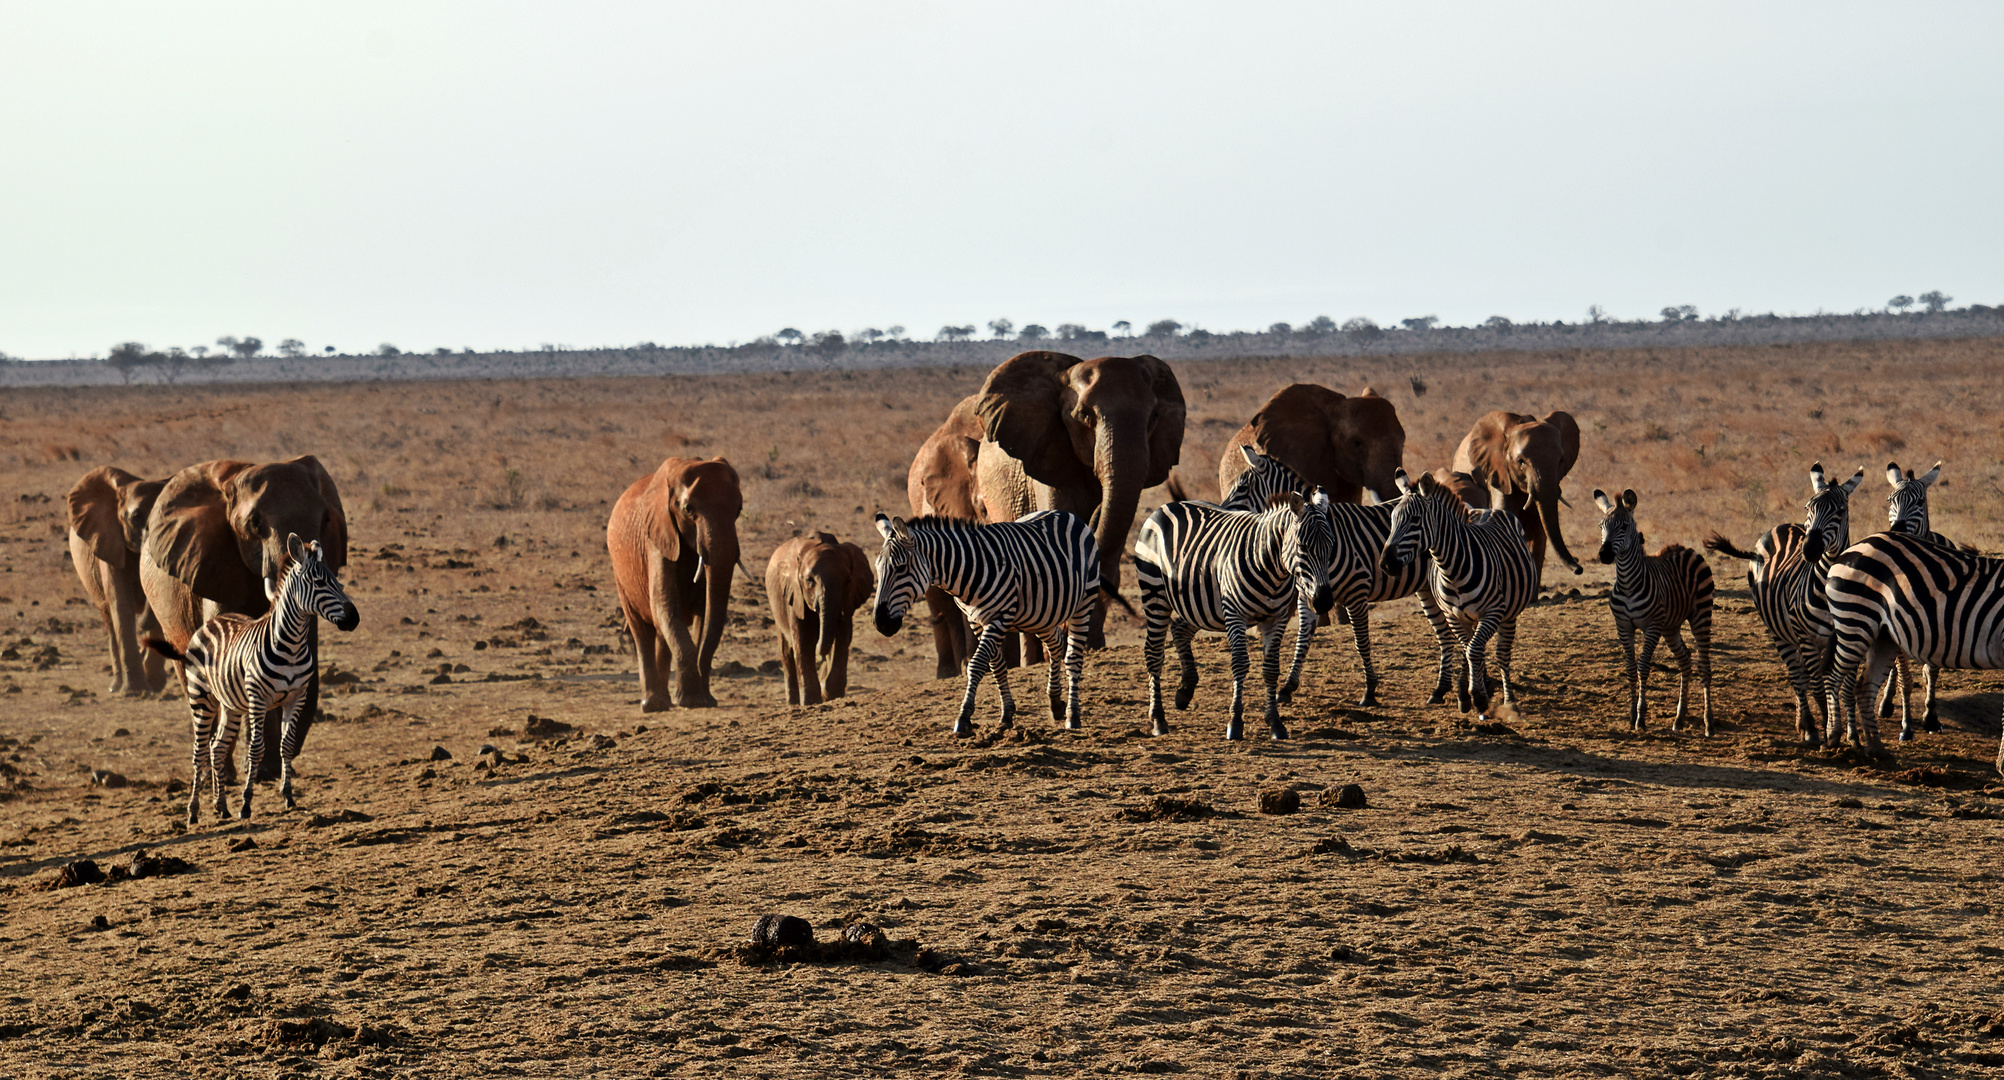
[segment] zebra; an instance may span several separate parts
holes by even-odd
[[[1829,608],[1833,619],[1833,657],[1828,706],[1828,737],[1834,746],[1841,722],[1854,744],[1878,744],[1877,720],[1867,708],[1861,727],[1858,702],[1861,668],[1868,702],[1875,695],[1897,653],[1944,668],[1996,670],[2004,667],[2004,562],[1914,536],[1882,532],[1872,534],[1846,550],[1830,569],[1827,584]],[[2004,774],[2004,742],[1995,765]]]
[[[1518,519],[1507,511],[1475,511],[1428,472],[1413,483],[1401,467],[1394,475],[1402,497],[1393,504],[1390,530],[1379,556],[1386,575],[1400,574],[1410,560],[1414,536],[1433,561],[1427,586],[1461,643],[1463,655],[1455,673],[1460,711],[1475,709],[1484,720],[1491,700],[1485,655],[1489,638],[1496,637],[1504,702],[1515,702],[1510,676],[1517,617],[1535,599],[1539,572]],[[1443,644],[1443,666],[1455,661]]]
[[[1048,694],[1053,718],[1074,731],[1082,727],[1079,693],[1089,621],[1101,593],[1121,599],[1101,578],[1098,544],[1088,523],[1065,511],[1038,511],[1007,523],[981,524],[955,518],[923,516],[908,521],[878,513],[874,522],[885,543],[876,559],[875,625],[880,635],[896,635],[910,606],[931,587],[939,587],[955,598],[977,637],[966,668],[964,699],[951,732],[957,737],[971,736],[976,691],[983,676],[992,672],[1002,703],[1000,728],[1013,725],[1015,710],[1005,668],[997,662],[1004,637],[1013,632],[1031,633],[1045,643],[1049,659]],[[1060,670],[1067,674],[1066,694],[1060,696]]]
[[[284,710],[279,794],[288,810],[295,806],[292,790],[293,764],[302,734],[300,714],[318,661],[311,621],[318,615],[345,632],[359,625],[357,609],[324,559],[320,541],[302,542],[296,534],[287,534],[288,561],[273,592],[271,609],[256,619],[230,613],[217,614],[196,631],[184,653],[158,637],[145,638],[146,646],[180,664],[193,727],[192,778],[187,821],[196,825],[205,781],[213,781],[216,816],[228,818],[225,786],[233,775],[233,755],[239,724],[249,718],[248,761],[238,818],[246,821],[251,815],[253,787],[265,755],[265,725],[259,721],[270,710]]]
[[[1634,520],[1637,494],[1629,488],[1615,501],[1597,489],[1593,498],[1602,514],[1599,562],[1616,566],[1609,602],[1624,655],[1626,680],[1630,691],[1630,730],[1646,729],[1648,677],[1658,638],[1665,639],[1680,671],[1679,693],[1671,730],[1681,730],[1685,719],[1693,666],[1691,649],[1684,644],[1680,627],[1689,624],[1696,652],[1696,670],[1704,692],[1704,735],[1713,735],[1710,650],[1715,586],[1711,570],[1701,554],[1679,544],[1668,545],[1653,557],[1645,553],[1644,538]],[[1639,665],[1634,638],[1639,627],[1642,637]]]
[[[1851,479],[1840,484],[1829,483],[1819,461],[1810,468],[1811,497],[1805,505],[1808,513],[1804,525],[1778,524],[1759,540],[1751,553],[1737,547],[1715,531],[1704,542],[1704,549],[1749,562],[1748,583],[1758,616],[1785,665],[1796,697],[1796,724],[1802,743],[1815,746],[1820,737],[1811,702],[1823,708],[1831,621],[1825,594],[1825,579],[1835,558],[1849,546],[1849,500],[1865,475],[1863,465]]]
[[[1260,630],[1267,700],[1265,716],[1272,739],[1288,738],[1278,707],[1279,648],[1288,612],[1298,615],[1293,663],[1298,672],[1320,613],[1328,611],[1331,599],[1327,570],[1334,541],[1327,495],[1316,489],[1308,499],[1287,489],[1273,492],[1264,511],[1230,509],[1197,502],[1174,502],[1157,509],[1143,522],[1133,557],[1148,629],[1144,653],[1151,686],[1149,712],[1155,736],[1169,732],[1160,691],[1165,637],[1174,636],[1181,672],[1175,708],[1187,709],[1199,680],[1191,642],[1197,630],[1223,631],[1227,637],[1233,676],[1232,707],[1225,738],[1234,741],[1242,739],[1245,684],[1250,670],[1245,634],[1249,625]]]
[[[1886,476],[1891,489],[1887,501],[1888,532],[1916,536],[1953,547],[1959,545],[1930,529],[1928,490],[1939,478],[1942,464],[1938,461],[1932,469],[1917,478],[1910,470],[1903,474],[1896,462],[1888,462]],[[1903,653],[1895,662],[1901,713],[1901,741],[1909,741],[1914,737],[1910,707],[1912,680],[1907,659]],[[1924,691],[1922,730],[1931,733],[1939,732],[1936,692],[1937,667],[1930,664],[1922,664]],[[1890,717],[1893,707],[1893,686],[1889,683],[1878,713],[1879,718]]]
[[[1430,591],[1421,587],[1429,564],[1423,552],[1416,552],[1417,540],[1410,541],[1399,574],[1388,574],[1381,571],[1379,554],[1390,531],[1393,502],[1372,504],[1330,503],[1329,512],[1335,539],[1329,570],[1333,610],[1349,625],[1365,677],[1365,688],[1357,705],[1371,707],[1381,704],[1377,692],[1379,677],[1371,652],[1369,613],[1371,604],[1393,601],[1417,593],[1423,613],[1433,627],[1442,657],[1430,705],[1443,703],[1452,684],[1453,636]],[[1262,454],[1249,445],[1240,448],[1249,466],[1222,505],[1229,509],[1253,510],[1263,508],[1272,495],[1287,490],[1307,495],[1308,482],[1272,456]],[[1299,687],[1306,654],[1299,650],[1279,693],[1279,703],[1288,704]]]

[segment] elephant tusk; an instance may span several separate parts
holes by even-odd
[[[704,567],[704,558],[699,552],[694,574],[692,577],[692,583],[696,583],[701,581]]]
[[[1558,496],[1558,501],[1569,509],[1574,507],[1569,500],[1562,494]]]

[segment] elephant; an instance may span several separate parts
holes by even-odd
[[[671,708],[668,680],[671,669],[675,679],[674,706],[714,707],[717,703],[709,688],[713,658],[724,630],[734,569],[741,563],[737,523],[743,504],[739,475],[726,459],[667,458],[655,472],[636,481],[616,501],[607,525],[607,543],[622,613],[635,646],[640,672],[643,713]]]
[[[1577,576],[1583,568],[1564,543],[1558,507],[1563,498],[1561,483],[1577,461],[1580,443],[1579,426],[1570,414],[1556,410],[1540,421],[1533,416],[1497,410],[1480,417],[1456,451],[1453,468],[1498,491],[1501,507],[1511,510],[1523,527],[1531,547],[1541,586],[1547,537],[1557,558]]]
[[[334,479],[314,456],[306,455],[286,461],[262,464],[219,459],[186,467],[167,480],[150,512],[140,560],[140,582],[165,640],[183,652],[197,629],[217,614],[262,616],[289,557],[284,538],[291,534],[320,542],[324,564],[337,572],[346,565],[348,535],[344,509]],[[318,672],[310,679],[298,733],[302,742],[317,714]],[[275,745],[280,736],[280,715],[274,710],[264,716],[265,737]],[[257,780],[277,780],[277,761],[260,763]],[[317,648],[317,623],[308,632]]]
[[[145,481],[125,470],[106,465],[87,472],[68,493],[69,521],[68,539],[71,559],[87,597],[99,613],[108,632],[112,671],[109,694],[135,696],[161,692],[166,686],[165,662],[157,653],[140,649],[141,636],[159,632],[160,627],[147,602],[140,583],[140,552],[151,510],[166,481]]]
[[[766,587],[780,644],[789,705],[812,705],[845,696],[854,612],[874,595],[875,579],[870,560],[857,545],[841,541],[827,532],[790,539],[775,550],[766,569]],[[829,662],[825,685],[817,670],[820,659]]]
[[[909,471],[907,493],[911,512],[916,518],[930,515],[988,522],[974,470],[983,433],[982,424],[975,411],[979,394],[964,398],[920,448]],[[939,589],[929,589],[926,595],[936,652],[935,678],[955,678],[961,676],[972,646],[964,614],[950,595]]]
[[[1255,416],[1225,443],[1218,466],[1219,491],[1226,493],[1249,467],[1240,447],[1251,445],[1295,472],[1307,483],[1320,485],[1333,502],[1359,503],[1368,488],[1381,503],[1401,497],[1392,477],[1402,464],[1406,435],[1393,404],[1368,388],[1353,398],[1316,384],[1294,383],[1274,392]]]
[[[1038,486],[1037,506],[1078,514],[1090,523],[1099,547],[1104,594],[1093,610],[1087,634],[1088,648],[1105,647],[1104,619],[1108,600],[1126,602],[1118,595],[1122,560],[1142,489],[1164,483],[1179,460],[1186,419],[1186,400],[1171,366],[1151,355],[1086,359],[1049,351],[1030,351],[1013,356],[991,371],[974,406],[986,440]],[[991,462],[985,448],[978,463],[981,473],[1006,462]],[[992,511],[996,496],[983,491]]]

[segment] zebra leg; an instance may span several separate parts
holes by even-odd
[[[1309,648],[1313,631],[1319,623],[1319,615],[1305,598],[1297,604],[1297,623],[1293,654],[1287,681],[1279,690],[1277,700],[1281,703],[1289,703],[1299,686],[1299,680]],[[1277,635],[1274,644],[1276,665],[1278,656],[1279,639]],[[1284,627],[1278,616],[1275,620],[1275,627]]]
[[[1261,626],[1263,656],[1262,673],[1267,695],[1265,718],[1272,738],[1276,740],[1284,740],[1289,736],[1280,714],[1277,688],[1280,664],[1279,659],[1281,641],[1285,628],[1284,618],[1276,615]],[[1305,641],[1316,617],[1311,605],[1304,603],[1299,607],[1305,613],[1307,624],[1302,628],[1300,639]]]
[[[971,720],[980,681],[988,672],[999,649],[1003,635],[998,621],[982,628],[975,640],[967,665],[963,701],[952,730],[954,737],[970,737],[973,733]]]
[[[1673,731],[1681,731],[1688,716],[1688,702],[1693,666],[1690,649],[1684,641],[1679,627],[1673,625],[1664,640],[1679,668],[1679,684],[1677,702],[1671,725]]]
[[[1235,611],[1228,610],[1225,614],[1227,640],[1233,678],[1233,690],[1228,723],[1225,738],[1229,741],[1241,740],[1243,733],[1242,725],[1244,689],[1250,666],[1247,651],[1246,628],[1241,616]]]
[[[1166,596],[1146,591],[1144,585],[1143,608],[1147,622],[1144,649],[1144,662],[1150,686],[1149,711],[1153,736],[1167,735],[1168,731],[1162,693],[1162,671],[1165,647],[1170,625],[1170,612]],[[1187,704],[1187,700],[1178,702],[1179,709]]]
[[[1714,734],[1712,700],[1712,678],[1710,652],[1712,607],[1709,599],[1701,599],[1690,615],[1689,620],[1696,656],[1696,667],[1704,695],[1704,734],[1708,737]]]
[[[1062,675],[1066,658],[1065,641],[1065,626],[1059,625],[1041,638],[1048,660],[1047,692],[1053,723],[1063,723],[1065,716],[1065,702],[1062,691]]]
[[[1635,636],[1633,623],[1618,615],[1616,619],[1617,636],[1622,650],[1624,663],[1624,684],[1628,699],[1627,705],[1630,730],[1635,730],[1638,714],[1638,672],[1636,662]]]
[[[1488,642],[1500,628],[1500,620],[1493,615],[1484,615],[1467,640],[1465,652],[1468,671],[1469,693],[1479,721],[1486,721],[1488,708],[1492,697],[1487,675],[1486,656]],[[1469,711],[1465,704],[1462,711]]]
[[[1514,705],[1515,698],[1512,674],[1516,628],[1516,618],[1512,617],[1501,624],[1497,637],[1496,651],[1501,680],[1503,699],[1505,703]]]
[[[1458,634],[1452,627],[1427,584],[1422,583],[1417,593],[1423,614],[1433,626],[1439,654],[1437,684],[1427,702],[1430,706],[1444,704],[1450,689],[1458,686],[1459,651],[1457,641]]]
[[[280,783],[279,794],[287,810],[296,808],[292,787],[293,761],[299,748],[301,727],[300,722],[306,696],[302,690],[288,702],[285,708],[282,735],[278,751],[280,755]]]
[[[1820,739],[1815,712],[1810,703],[1810,685],[1798,646],[1793,641],[1775,640],[1775,648],[1780,655],[1796,698],[1796,724],[1801,742],[1808,746],[1817,746]],[[1821,703],[1827,725],[1828,703]]]
[[[1180,619],[1171,619],[1170,632],[1177,649],[1180,671],[1178,688],[1174,700],[1175,707],[1179,712],[1188,708],[1198,685],[1198,670],[1192,646],[1196,630],[1194,625]]]
[[[1082,712],[1081,689],[1084,663],[1089,643],[1089,635],[1092,615],[1097,606],[1097,599],[1087,599],[1074,615],[1066,629],[1065,646],[1065,661],[1067,676],[1067,713],[1066,726],[1068,730],[1082,730]]]
[[[1868,701],[1876,700],[1882,681],[1886,681],[1901,657],[1899,649],[1888,640],[1881,638],[1868,650],[1862,677]],[[1867,708],[1862,716],[1862,724],[1857,723],[1861,718],[1855,711],[1849,717],[1854,726],[1850,734],[1854,745],[1878,749],[1882,744],[1876,711]]]
[[[197,686],[188,689],[193,741],[191,757],[191,778],[188,811],[188,824],[193,825],[198,823],[200,803],[203,795],[205,781],[214,781],[213,767],[209,763],[210,744],[214,736],[217,723],[217,701]]]
[[[1364,691],[1357,704],[1363,707],[1375,707],[1381,704],[1377,691],[1379,678],[1372,660],[1369,627],[1369,602],[1360,601],[1348,609],[1348,616],[1355,644],[1364,672]]]
[[[1647,699],[1648,686],[1653,660],[1653,654],[1660,638],[1660,632],[1652,626],[1645,625],[1642,629],[1637,666],[1636,710],[1632,722],[1632,731],[1646,731],[1648,718]]]
[[[1005,730],[1013,726],[1016,708],[1011,688],[1009,684],[1008,669],[1005,665],[995,664],[991,666],[991,673],[998,691],[1001,704],[1001,714],[997,730]]]
[[[254,786],[263,766],[267,748],[265,736],[267,726],[262,722],[269,705],[253,696],[251,708],[247,716],[248,727],[246,768],[238,814],[239,820],[248,820],[251,816]]]
[[[1938,733],[1941,729],[1937,714],[1936,685],[1940,669],[1937,665],[1930,663],[1923,665],[1923,675],[1925,688],[1922,727],[1923,732]]]
[[[218,704],[220,722],[209,746],[210,771],[214,781],[214,810],[219,821],[225,821],[229,816],[225,787],[236,777],[233,762],[235,744],[242,716]]]
[[[1889,681],[1877,702],[1877,717],[1888,718],[1893,714],[1895,692],[1901,695],[1903,742],[1910,737],[1906,733],[1910,726],[1907,711],[1910,694],[1909,684],[1910,672],[1907,658],[1903,654],[1895,660],[1895,681]]]

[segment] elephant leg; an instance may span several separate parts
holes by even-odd
[[[716,703],[706,685],[699,668],[697,643],[691,634],[691,624],[696,621],[695,613],[683,611],[684,593],[677,578],[678,566],[656,555],[649,554],[649,589],[654,628],[665,640],[676,683],[677,704],[683,707],[714,707]]]
[[[810,613],[809,617],[801,619],[795,631],[797,678],[801,705],[819,705],[823,699],[818,670],[819,622],[818,613]]]
[[[1194,696],[1199,680],[1198,670],[1192,645],[1196,630],[1193,624],[1172,617],[1169,630],[1177,650],[1179,666],[1179,685],[1174,698],[1175,708],[1180,711],[1187,709]]]
[[[944,590],[937,587],[929,587],[924,595],[930,614],[930,624],[935,644],[936,656],[935,678],[948,678],[963,675],[969,652],[967,625],[958,604]]]
[[[663,664],[667,651],[654,626],[640,612],[622,606],[628,630],[634,644],[642,695],[641,706],[643,713],[664,711],[671,707],[672,703],[666,691]]]
[[[1288,733],[1279,710],[1278,687],[1280,667],[1280,648],[1286,624],[1285,617],[1275,616],[1260,625],[1263,652],[1262,663],[1262,675],[1266,693],[1265,717],[1271,737],[1276,740],[1286,740]],[[1316,614],[1311,605],[1304,602],[1299,605],[1303,618],[1300,639],[1305,641],[1312,630]]]
[[[853,627],[852,616],[837,620],[835,628],[835,638],[824,693],[825,701],[846,696],[847,672],[850,656]]]
[[[140,671],[146,693],[157,695],[165,691],[168,682],[167,659],[151,649],[143,649],[139,650],[141,666]],[[149,608],[144,606],[142,596],[142,604],[136,624],[138,637],[153,636],[165,636],[158,618]]]
[[[120,618],[112,604],[98,608],[108,641],[108,653],[111,661],[112,675],[106,694],[114,696],[126,693],[128,689],[128,660],[126,654],[126,643],[122,635]]]
[[[789,706],[801,705],[800,667],[797,648],[792,631],[783,630],[780,634],[780,657],[785,684],[787,702]]]
[[[1060,654],[1047,654],[1046,642],[1033,634],[1025,633],[1020,636],[1022,649],[1020,666],[1033,666],[1045,663],[1049,659],[1056,659]]]

